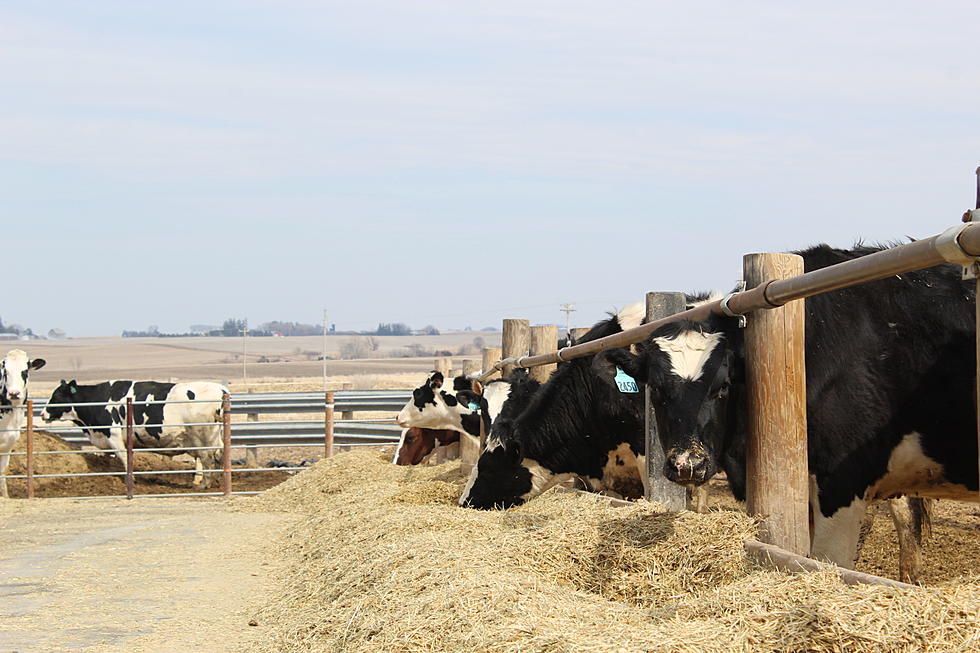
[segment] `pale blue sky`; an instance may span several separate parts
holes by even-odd
[[[932,235],[953,224],[974,199],[973,169],[980,163],[980,76],[975,57],[980,8],[975,2],[924,3],[648,2],[282,2],[88,2],[5,3],[0,9],[0,228],[6,281],[0,317],[41,331],[60,326],[71,335],[109,335],[154,324],[169,332],[238,315],[254,325],[274,318],[318,323],[324,306],[339,328],[367,329],[382,321],[480,328],[510,316],[560,324],[559,302],[579,301],[575,322],[585,325],[647,291],[728,288],[740,275],[742,253]]]

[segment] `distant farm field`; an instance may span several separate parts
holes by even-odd
[[[32,384],[46,389],[61,379],[75,378],[81,383],[100,382],[108,379],[207,380],[228,382],[236,387],[243,381],[242,338],[136,338],[101,337],[58,340],[0,342],[0,351],[22,347],[34,358],[43,358],[48,362],[45,367],[31,374]],[[406,378],[403,387],[410,387],[417,376],[433,368],[433,355],[409,358],[402,357],[412,344],[424,351],[457,351],[466,346],[472,353],[454,356],[453,368],[461,368],[464,360],[480,360],[474,340],[479,337],[486,346],[500,346],[500,332],[456,332],[435,336],[375,336],[377,349],[367,354],[370,358],[351,360],[327,360],[327,377],[345,377],[337,380],[354,381],[356,388],[367,387],[353,377],[374,375],[383,387],[392,383],[381,378],[393,375]],[[323,338],[314,336],[247,338],[247,372],[250,386],[261,385],[262,379],[310,379],[312,390],[323,374],[323,362],[317,359],[323,350]],[[338,336],[327,337],[327,358],[339,358],[342,347],[358,336]]]

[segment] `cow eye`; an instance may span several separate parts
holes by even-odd
[[[715,395],[716,399],[723,399],[727,397],[729,393],[729,387],[727,383],[716,390]]]

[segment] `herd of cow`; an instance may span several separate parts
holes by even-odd
[[[805,339],[811,555],[852,568],[866,527],[867,508],[873,501],[888,500],[899,535],[901,576],[916,579],[919,535],[927,525],[924,499],[978,500],[975,293],[954,265],[944,265],[812,297],[805,302]],[[643,343],[561,363],[545,384],[532,381],[523,370],[485,385],[464,375],[451,379],[432,372],[399,414],[398,423],[405,428],[394,459],[398,464],[419,464],[436,449],[464,438],[487,441],[458,501],[461,506],[484,509],[505,508],[524,503],[558,483],[577,481],[589,489],[635,499],[643,495],[646,482],[643,385],[649,388],[665,460],[664,477],[695,491],[719,472],[725,472],[734,497],[744,501],[746,489],[745,351],[738,319],[715,316],[701,322],[678,322],[659,328]],[[131,397],[137,448],[182,447],[194,456],[199,471],[215,469],[221,440],[222,396],[229,391],[221,384],[114,381],[81,386],[74,381],[59,383],[41,415],[44,422],[67,421],[81,427],[96,448],[114,451],[125,466],[126,399]],[[6,472],[11,452],[24,425],[29,373],[46,364],[15,348],[0,363],[0,491],[7,498]],[[646,311],[635,304],[596,324],[579,342],[597,339],[641,325]],[[844,250],[818,246],[800,252],[807,272],[879,251],[866,247]],[[216,478],[204,472],[199,483],[208,488]],[[691,304],[711,299],[705,295],[688,297]]]
[[[924,499],[978,500],[975,291],[954,265],[943,265],[806,299],[805,332],[808,451],[810,477],[811,555],[850,568],[855,564],[869,503],[887,499],[900,534],[901,576],[915,581],[918,550],[915,536],[925,527]],[[414,465],[436,446],[460,438],[478,438],[482,420],[487,433],[486,444],[458,502],[462,506],[486,509],[516,506],[569,479],[580,479],[588,488],[637,498],[646,482],[642,384],[649,388],[666,462],[662,473],[673,482],[697,489],[722,470],[736,499],[744,500],[746,488],[746,449],[745,354],[737,319],[714,316],[702,322],[679,322],[659,328],[640,344],[562,363],[546,383],[539,385],[521,372],[483,386],[466,376],[448,380],[433,372],[398,415],[399,424],[406,428],[395,462]],[[881,248],[834,249],[824,245],[801,251],[806,272],[863,256]],[[597,339],[639,325],[645,312],[635,305],[595,325],[581,341]]]
[[[140,448],[182,448],[159,453],[171,455],[187,452],[195,458],[198,478],[194,481],[206,489],[216,482],[215,475],[204,471],[216,469],[221,444],[222,398],[229,390],[220,384],[208,382],[164,383],[149,381],[111,381],[90,385],[62,380],[49,399],[40,417],[47,423],[65,421],[81,427],[94,447],[113,451],[126,468],[126,448],[127,398],[132,399],[135,447]],[[30,359],[26,352],[14,348],[0,363],[0,493],[5,498],[9,497],[6,478],[10,455],[25,424],[29,374],[45,365],[46,361],[40,358]]]

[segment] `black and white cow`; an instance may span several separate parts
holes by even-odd
[[[229,390],[220,384],[208,382],[164,383],[149,381],[109,381],[92,385],[79,385],[73,380],[69,382],[62,380],[51,396],[41,416],[45,422],[69,421],[82,428],[93,445],[100,449],[113,449],[125,468],[126,398],[132,398],[134,402],[161,401],[166,403],[134,404],[133,409],[135,448],[178,447],[220,447],[222,443],[222,398]],[[188,450],[195,459],[198,470],[216,468],[220,450]],[[203,474],[202,487],[206,488],[217,482],[216,474]],[[181,451],[159,452],[174,456]]]
[[[621,479],[630,479],[634,487],[643,479],[637,468],[644,465],[643,397],[638,388],[625,386],[626,393],[602,383],[590,370],[591,357],[564,362],[530,399],[517,415],[503,415],[495,422],[487,444],[459,500],[460,505],[483,509],[504,508],[520,504],[561,482],[578,477],[595,490],[612,489],[618,493],[639,496],[643,487],[616,488]],[[644,315],[643,305],[636,304],[595,325],[580,342],[589,341],[641,325]]]
[[[976,501],[978,485],[975,389],[975,295],[972,284],[961,282],[959,267],[943,265],[813,297],[806,300],[805,334],[808,449],[811,486],[812,555],[848,567],[854,566],[861,525],[869,502],[903,495]],[[746,487],[744,348],[742,333],[734,319],[714,316],[702,322],[682,322],[661,327],[633,352],[613,349],[595,356],[594,370],[610,383],[618,367],[650,387],[666,458],[665,477],[684,485],[702,485],[718,471],[725,470],[736,498],[744,499]],[[878,248],[833,249],[823,244],[801,252],[807,272],[872,253]]]
[[[19,437],[20,431],[26,424],[26,410],[25,403],[28,397],[28,381],[30,371],[39,369],[45,365],[45,359],[30,359],[24,350],[15,349],[10,351],[0,363],[0,493],[4,499],[9,496],[6,480],[6,470],[9,464],[10,453],[13,449]]]
[[[443,374],[433,370],[423,385],[413,390],[413,398],[399,412],[396,421],[403,428],[445,429],[460,432],[461,436],[479,440],[482,420],[485,433],[489,433],[493,418],[499,413],[510,392],[511,382],[503,380],[491,381],[485,386],[478,381],[464,375],[455,377],[452,381],[452,387],[446,387]]]

